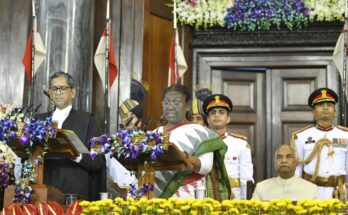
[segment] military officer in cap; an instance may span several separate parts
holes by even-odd
[[[230,133],[228,133],[227,128],[227,124],[231,122],[230,113],[233,107],[231,100],[227,96],[220,94],[215,94],[206,98],[203,104],[203,109],[207,116],[209,128],[216,132],[225,143],[229,147],[225,155],[224,163],[227,171],[230,182],[231,188],[235,199],[246,199],[247,185],[247,181],[253,181],[253,167],[250,147],[247,141],[247,138],[241,135]]]
[[[301,177],[318,185],[318,197],[322,199],[327,198],[339,198],[343,200],[345,199],[345,190],[344,185],[346,180],[347,168],[347,161],[348,157],[347,153],[348,129],[341,126],[334,126],[333,121],[336,116],[336,112],[335,105],[338,100],[337,94],[332,90],[328,88],[321,88],[316,90],[309,96],[308,105],[313,109],[312,112],[316,122],[316,126],[308,126],[293,133],[292,135],[291,144],[295,146],[300,163],[296,170],[296,175]]]

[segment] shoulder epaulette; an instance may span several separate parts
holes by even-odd
[[[312,127],[315,127],[312,125],[308,125],[300,129],[293,132],[292,134],[295,135],[299,133]]]
[[[347,131],[348,133],[348,127],[346,127],[338,125],[337,128],[342,129],[340,130]]]
[[[314,125],[308,125],[304,127],[293,132],[291,136],[290,143],[290,144],[293,148],[294,146],[295,148],[294,143],[297,138],[297,134],[308,129],[312,127],[314,127]]]
[[[234,133],[230,133],[230,135],[236,138],[242,139],[247,141],[249,139],[247,137],[239,134]]]

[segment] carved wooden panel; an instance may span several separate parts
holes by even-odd
[[[313,24],[301,31],[289,31],[285,29],[255,32],[239,32],[220,29],[202,30],[194,31],[191,45],[193,49],[192,86],[205,83],[212,83],[214,92],[219,93],[224,93],[224,84],[220,80],[224,80],[224,82],[240,80],[239,73],[231,80],[224,79],[223,75],[234,68],[244,68],[244,73],[249,73],[245,68],[253,68],[255,73],[260,73],[266,76],[262,86],[255,82],[256,93],[257,97],[254,101],[256,113],[261,109],[261,116],[247,112],[239,112],[238,103],[232,113],[233,122],[231,126],[243,126],[252,124],[256,120],[253,161],[256,166],[255,177],[257,181],[275,175],[274,168],[274,149],[284,142],[288,142],[290,133],[294,130],[313,121],[312,113],[306,105],[309,92],[321,86],[327,86],[337,91],[339,84],[336,69],[332,62],[332,54],[339,34],[337,32],[343,24],[332,25],[328,22],[319,25]],[[250,104],[251,100],[234,98],[235,101],[246,104]],[[342,102],[337,107],[339,112],[342,106]],[[343,120],[343,114],[338,114]],[[342,93],[338,92],[342,98]]]
[[[232,100],[235,105],[234,108],[235,112],[248,112],[252,111],[255,112],[255,80],[241,80],[237,81],[225,81],[223,85],[224,85],[224,91],[227,96]]]
[[[264,85],[265,73],[261,73],[254,71],[241,71],[237,69],[231,69],[227,70],[212,70],[212,76],[213,93],[221,93],[227,96],[231,99],[234,106],[230,116],[231,116],[231,122],[228,127],[228,132],[235,133],[248,137],[248,142],[252,148],[252,155],[254,167],[254,178],[258,181],[262,180],[265,176],[266,153],[265,152],[265,129],[264,98],[265,90],[263,86]]]
[[[298,78],[285,78],[282,80],[283,90],[283,110],[286,111],[296,110],[299,111],[299,110],[306,111],[310,110],[310,108],[307,104],[308,98],[311,92],[314,90],[316,85],[318,85],[316,77],[301,79],[301,77],[296,77]]]
[[[327,80],[326,81],[327,71],[325,68],[283,68],[281,69],[270,69],[268,75],[270,76],[272,88],[270,90],[271,96],[270,100],[272,105],[271,110],[272,115],[271,119],[272,123],[271,130],[271,147],[272,155],[274,155],[276,148],[283,144],[289,143],[292,132],[297,130],[309,124],[313,124],[314,122],[312,114],[312,110],[307,104],[307,99],[311,92],[320,87],[326,86]],[[273,176],[277,175],[273,167],[271,170]],[[274,159],[271,159],[272,167],[274,166]]]

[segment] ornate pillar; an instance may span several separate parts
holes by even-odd
[[[94,10],[95,0],[37,0],[37,5],[38,27],[46,49],[47,55],[46,59],[37,72],[34,78],[35,84],[34,101],[35,105],[42,104],[41,112],[45,111],[48,103],[48,100],[42,92],[42,88],[48,85],[49,75],[56,71],[62,71],[67,72],[73,76],[77,91],[77,95],[74,101],[74,107],[81,110],[90,111],[91,107],[92,79],[93,57],[93,41],[94,19]]]

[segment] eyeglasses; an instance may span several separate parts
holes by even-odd
[[[162,105],[164,106],[168,106],[171,105],[175,107],[180,107],[178,106],[182,105],[183,101],[179,100],[175,100],[171,101],[166,99],[162,101]]]
[[[63,94],[67,92],[71,87],[69,86],[52,86],[54,87],[50,87],[49,90],[52,92],[57,93],[58,91]]]

